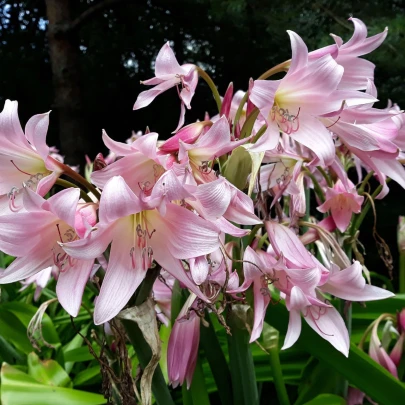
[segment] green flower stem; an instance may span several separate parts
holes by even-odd
[[[311,180],[314,186],[314,190],[318,197],[321,201],[322,203],[325,202],[325,196],[322,189],[314,175],[307,169],[305,169],[305,173]],[[307,207],[309,204],[309,200],[307,200]],[[306,189],[307,190],[308,189],[309,190],[308,186]]]
[[[194,373],[192,382],[190,388],[191,395],[193,402],[193,404],[198,405],[210,405],[209,397],[206,386],[202,368],[201,360],[198,358]]]
[[[211,78],[204,70],[199,67],[197,67],[197,71],[200,77],[207,83],[211,90],[217,105],[218,111],[219,112],[221,111],[222,101],[216,86]]]
[[[222,405],[233,405],[232,392],[232,385],[230,371],[220,344],[218,340],[212,323],[208,313],[205,318],[209,325],[208,327],[201,326],[200,344],[205,354],[205,356],[208,362],[216,384]]]
[[[365,177],[362,182],[358,190],[358,192],[360,195],[363,191],[364,192],[365,187],[374,174],[374,171],[370,171]]]
[[[284,72],[288,70],[288,67],[291,61],[292,60],[288,60],[284,62],[275,66],[262,74],[263,75],[259,76],[258,80],[264,80],[272,76],[277,73]]]
[[[317,166],[318,171],[320,172],[325,179],[327,183],[328,187],[332,188],[333,187],[333,183],[330,177],[326,172],[321,166]]]
[[[357,214],[354,219],[350,228],[349,233],[351,237],[354,237],[357,231],[360,227],[371,206],[370,200],[369,202],[368,200],[366,204],[364,207],[361,212],[361,213]],[[377,187],[377,188],[371,196],[373,200],[374,200],[377,195],[381,192],[383,186],[381,185]],[[387,179],[387,184],[389,180],[390,179]]]
[[[84,201],[88,202],[92,202],[91,198],[87,195],[85,191],[76,185],[66,180],[60,178],[56,180],[55,184],[56,184],[64,188],[79,188],[80,192],[80,196]]]
[[[269,353],[270,364],[273,376],[273,379],[280,405],[290,405],[290,402],[282,373],[279,355],[278,345],[272,345],[272,347],[266,348]]]
[[[234,310],[229,315],[228,322],[232,335],[228,337],[228,343],[232,384],[233,391],[234,405],[258,405],[259,403],[254,364],[249,342],[249,334],[244,323],[236,314]]]
[[[96,187],[89,182],[83,177],[78,173],[68,166],[64,164],[62,164],[63,172],[65,175],[76,181],[80,184],[84,186],[86,188],[99,200],[101,196],[99,191],[98,191]]]

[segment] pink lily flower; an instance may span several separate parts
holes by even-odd
[[[173,388],[183,384],[185,380],[187,383],[187,389],[189,389],[191,384],[197,360],[200,335],[200,319],[194,310],[195,295],[191,294],[189,298],[184,305],[173,326],[170,336],[168,345],[167,360],[169,380]]]
[[[189,144],[194,143],[203,132],[209,129],[212,125],[212,121],[199,121],[186,126],[179,130],[176,134],[171,137],[160,146],[159,149],[162,153],[177,153],[180,146],[179,141]]]
[[[236,141],[232,141],[229,124],[225,116],[224,116],[214,123],[208,131],[200,136],[195,142],[190,144],[179,140],[180,146],[178,156],[180,163],[189,164],[197,183],[204,183],[209,182],[215,179],[215,174],[210,167],[209,163],[217,158],[230,152],[238,146],[247,142],[249,138]]]
[[[85,236],[88,231],[84,230],[83,223],[85,216],[80,215],[79,194],[79,189],[67,189],[56,194],[47,200],[44,199],[26,187],[23,192],[24,205],[25,211],[17,214],[5,215],[0,216],[0,249],[6,253],[17,257],[0,275],[0,283],[6,284],[28,278],[54,265],[58,268],[59,272],[56,291],[60,303],[70,315],[77,316],[80,308],[83,292],[94,264],[94,259],[76,260],[71,257],[62,250],[58,243],[65,243]],[[94,225],[93,221],[87,224],[88,228]],[[75,227],[77,222],[81,222],[81,226]]]
[[[49,113],[35,115],[27,122],[24,134],[19,120],[17,109],[18,105],[17,101],[6,100],[4,108],[0,115],[0,212],[5,213],[22,209],[22,191],[24,184],[41,195],[45,195],[53,185],[62,172],[57,160],[51,156],[52,152],[45,142],[49,121]]]
[[[92,173],[91,178],[92,182],[98,187],[102,189],[109,180],[115,176],[122,176],[135,194],[139,195],[143,193],[149,196],[155,183],[165,171],[161,163],[160,157],[157,154],[157,144],[158,134],[152,132],[137,139],[132,144],[128,144],[114,141],[103,131],[103,141],[108,148],[118,156],[123,157],[101,169]]]
[[[371,37],[367,37],[367,27],[362,21],[356,18],[349,18],[349,21],[353,22],[354,26],[354,31],[352,36],[346,44],[338,35],[330,34],[335,41],[335,44],[310,52],[309,56],[311,60],[317,59],[329,53],[340,65],[344,67],[344,73],[341,81],[339,85],[339,89],[357,90],[362,90],[366,89],[368,80],[373,80],[375,65],[369,61],[358,57],[371,52],[380,46],[387,36],[388,27],[382,32]]]
[[[65,251],[74,257],[90,260],[102,254],[111,242],[110,259],[100,293],[95,304],[94,320],[97,325],[103,323],[114,317],[124,307],[144,278],[147,270],[151,267],[154,260],[199,297],[206,300],[203,294],[185,272],[181,260],[193,258],[213,252],[219,247],[218,235],[219,231],[216,226],[198,216],[186,208],[169,202],[175,200],[182,200],[184,196],[181,185],[170,181],[169,171],[158,180],[149,198],[138,197],[119,175],[106,182],[100,202],[99,217],[100,221],[96,230],[83,240],[62,244]]]
[[[268,149],[273,149],[278,145],[281,131],[288,135],[297,142],[309,148],[317,157],[321,164],[328,166],[333,162],[335,155],[335,148],[330,132],[317,118],[327,114],[334,114],[342,108],[343,100],[348,106],[362,104],[375,100],[372,96],[359,92],[337,90],[343,74],[343,69],[328,53],[313,61],[309,61],[308,50],[302,39],[294,32],[288,31],[291,40],[292,54],[291,65],[285,77],[278,81],[256,80],[250,96],[251,101],[258,107],[268,126],[265,134],[270,140]]]
[[[377,333],[378,323],[376,323],[373,327],[371,334],[369,349],[369,354],[371,358],[381,365],[387,370],[395,377],[398,378],[398,374],[397,367],[382,345]],[[399,340],[403,345],[403,340]]]
[[[352,266],[340,271],[335,265],[331,265],[331,272],[327,269],[314,257],[307,250],[297,236],[289,228],[274,222],[266,221],[265,224],[273,250],[278,258],[278,262],[270,254],[261,252],[261,260],[251,260],[261,266],[265,263],[264,271],[273,281],[274,287],[280,290],[286,301],[287,308],[290,312],[290,318],[288,330],[283,348],[288,348],[298,339],[301,329],[301,312],[308,324],[323,338],[328,341],[338,350],[347,356],[349,348],[349,337],[342,318],[333,306],[323,301],[323,292],[329,293],[341,298],[356,301],[364,301],[382,299],[394,296],[391,292],[375,287],[367,285],[362,275],[362,268],[359,262],[354,262]],[[276,264],[283,264],[284,269]]]
[[[352,213],[361,213],[361,206],[364,200],[364,197],[357,194],[357,191],[353,183],[349,180],[350,189],[347,189],[339,179],[332,188],[327,188],[326,193],[326,201],[316,209],[323,213],[330,211],[337,228],[342,232],[345,232],[351,221]]]
[[[179,122],[175,132],[184,125],[185,107],[191,108],[190,104],[198,82],[198,75],[197,66],[190,64],[184,64],[180,66],[170,46],[168,41],[158,53],[155,64],[155,77],[142,82],[140,82],[146,85],[156,85],[151,89],[140,93],[133,108],[135,110],[148,106],[158,95],[173,87],[181,85],[181,89],[178,93],[181,101],[181,112]]]

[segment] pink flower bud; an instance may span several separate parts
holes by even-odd
[[[181,317],[182,311],[174,324],[169,340],[168,347],[168,371],[169,379],[173,387],[176,387],[183,384],[186,379],[188,388],[190,387],[196,364],[198,352],[198,348],[200,336],[200,320],[196,313],[191,311],[187,314]]]
[[[166,141],[160,148],[161,151],[165,153],[173,153],[179,151],[179,140],[185,143],[190,144],[196,141],[206,126],[211,126],[213,122],[209,121],[204,121],[200,122],[196,122],[185,127],[180,130],[173,136]]]

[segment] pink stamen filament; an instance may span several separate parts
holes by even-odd
[[[10,161],[18,171],[29,176],[33,176],[33,175],[24,171],[19,168],[18,167],[14,162],[15,161],[11,160]]]
[[[317,307],[315,308],[319,308],[318,316],[316,317],[314,316],[312,308],[313,307],[312,305],[307,307],[306,306],[306,310],[303,314],[304,317],[310,316],[314,322],[318,330],[323,334],[327,336],[335,336],[332,334],[327,334],[326,332],[322,331],[317,322],[320,318],[321,316],[326,314],[327,308],[323,308]],[[322,309],[324,309],[324,311],[322,314]]]
[[[135,228],[135,244],[130,250],[131,264],[133,269],[135,269],[137,265],[137,261],[140,260],[141,267],[145,271],[150,268],[153,262],[153,252],[152,248],[148,244],[148,239],[150,239],[155,231],[155,229],[151,232],[149,232],[146,220],[142,214],[140,220],[137,224]]]

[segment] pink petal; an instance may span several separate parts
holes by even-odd
[[[36,191],[39,195],[44,196],[48,193],[55,184],[55,183],[60,176],[61,174],[62,173],[54,171],[56,172],[53,172],[49,175],[42,178],[39,182],[37,186],[37,190]]]
[[[287,75],[290,75],[301,69],[307,65],[308,61],[308,50],[306,45],[300,36],[293,31],[287,30],[288,35],[289,33],[291,43],[292,55],[290,67]]]
[[[222,216],[228,208],[231,201],[232,194],[230,188],[224,178],[222,177],[212,182],[199,185],[193,194],[197,199],[198,203],[197,210],[200,206],[200,213],[205,219],[215,220]]]
[[[150,241],[153,246],[154,253],[159,248],[159,244],[164,244],[174,257],[180,259],[188,259],[208,254],[219,248],[219,239],[218,241],[219,232],[214,225],[186,209],[174,204],[167,204],[166,209],[166,215],[163,217],[156,212],[148,211],[147,217],[152,229],[156,229],[156,239],[154,233]],[[159,233],[159,243],[157,239]]]
[[[298,310],[290,310],[288,327],[283,346],[282,346],[281,350],[284,350],[289,348],[298,340],[301,330],[301,318],[300,311]]]
[[[328,341],[339,351],[345,356],[348,357],[350,342],[346,326],[340,314],[334,307],[322,308],[322,310],[327,312],[320,314],[321,309],[318,307],[312,308],[308,310],[308,314],[304,317],[306,321],[312,329],[320,335],[324,339]]]
[[[267,307],[270,302],[270,293],[267,287],[263,288],[263,283],[261,279],[256,279],[253,283],[254,305],[254,320],[251,337],[249,342],[251,343],[259,338],[263,329],[263,325]]]
[[[114,176],[121,176],[136,195],[140,194],[142,189],[142,185],[147,184],[151,187],[155,182],[155,176],[154,169],[157,165],[156,162],[150,159],[138,152],[134,152],[133,154],[125,156],[104,168],[92,173],[91,178],[92,181],[97,187],[104,188],[107,182]]]
[[[28,140],[35,148],[40,156],[45,160],[49,154],[49,148],[46,143],[46,139],[49,123],[49,112],[48,113],[35,115],[31,118],[30,118],[25,127],[25,134]]]
[[[173,87],[177,84],[180,83],[180,79],[175,77],[165,81],[151,89],[140,93],[134,105],[133,109],[136,110],[147,106],[152,103],[153,100],[159,95],[169,89]]]
[[[215,224],[218,229],[222,232],[236,237],[243,237],[249,234],[251,230],[247,229],[244,229],[237,227],[223,217],[221,217],[214,221],[212,220],[210,221],[214,224]]]
[[[200,285],[207,279],[210,267],[205,256],[199,256],[201,257],[193,258],[189,259],[189,265],[191,274],[194,281],[197,285]]]
[[[22,280],[31,276],[39,272],[52,265],[53,263],[51,256],[44,246],[44,250],[42,253],[35,255],[28,255],[21,257],[17,258],[4,270],[0,274],[0,283],[6,284]]]
[[[146,273],[137,262],[133,268],[130,252],[134,243],[134,231],[131,221],[123,219],[114,230],[113,241],[111,247],[109,264],[101,288],[100,293],[95,304],[94,321],[97,326],[111,319],[118,314],[127,303],[145,277]]]
[[[252,199],[244,193],[232,185],[228,181],[228,183],[231,188],[235,193],[224,215],[224,217],[230,221],[245,225],[255,225],[263,222],[254,214],[254,207]]]
[[[71,316],[76,317],[80,309],[83,293],[91,272],[93,266],[94,260],[77,260],[73,267],[70,268],[65,271],[59,273],[56,289],[57,296],[59,301],[62,306]]]
[[[131,146],[130,144],[115,141],[108,136],[105,130],[102,130],[102,138],[104,143],[109,150],[113,152],[118,156],[126,156],[134,153],[134,151]]]
[[[275,95],[281,81],[255,80],[251,93],[249,97],[251,101],[261,112],[264,117],[267,118],[273,106],[274,102]]]
[[[125,181],[121,176],[115,176],[107,182],[104,188],[100,202],[99,217],[101,223],[111,223],[120,218],[142,211],[142,206],[140,201],[128,186]]]
[[[340,298],[352,301],[370,301],[388,298],[394,296],[394,294],[387,290],[366,284],[365,280],[362,274],[362,265],[356,260],[351,266],[343,270],[330,273],[329,279],[325,284],[321,286],[321,290]]]
[[[95,259],[102,255],[105,251],[112,240],[114,230],[116,223],[110,224],[112,225],[101,227],[99,225],[97,230],[89,234],[89,236],[85,239],[81,239],[73,242],[60,244],[65,252],[70,256],[80,259],[85,260],[90,260]],[[125,221],[125,218],[120,221]]]
[[[80,196],[80,190],[77,188],[70,188],[61,191],[51,197],[43,203],[42,207],[44,210],[52,212],[55,216],[59,218],[74,228],[76,210]]]
[[[296,141],[309,148],[319,159],[322,165],[328,166],[332,164],[335,158],[335,146],[330,133],[325,126],[314,117],[306,116],[301,116],[299,122],[299,127],[298,131],[291,133],[290,137]]]
[[[183,73],[183,69],[178,63],[173,51],[170,46],[168,41],[160,50],[157,56],[155,66],[155,73],[157,77],[164,77],[168,75],[178,75]]]

